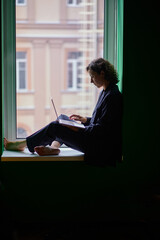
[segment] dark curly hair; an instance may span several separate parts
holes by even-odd
[[[103,71],[105,75],[103,76],[105,76],[105,80],[109,81],[110,83],[117,84],[119,82],[118,77],[118,76],[117,72],[112,64],[108,61],[102,58],[98,58],[91,61],[91,62],[86,68],[87,71],[91,70],[99,74],[100,74],[102,70]]]

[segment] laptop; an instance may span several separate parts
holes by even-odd
[[[63,114],[62,113],[59,117],[53,100],[53,98],[51,98],[52,105],[56,115],[57,119],[57,121],[61,124],[65,126],[70,126],[80,128],[84,128],[86,127],[82,124],[75,122],[77,121],[72,120],[67,116]]]

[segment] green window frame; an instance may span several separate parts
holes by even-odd
[[[1,109],[0,107],[1,115],[1,147],[0,151],[3,152],[3,142],[4,130],[5,132],[5,136],[9,137],[10,140],[16,140],[16,50],[15,45],[16,45],[15,22],[15,0],[2,0],[1,3]],[[123,58],[123,0],[104,0],[105,5],[104,6],[104,58],[108,59],[117,69],[119,76],[119,87],[122,92]]]

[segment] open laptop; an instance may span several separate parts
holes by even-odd
[[[75,122],[77,121],[72,120],[67,116],[63,114],[62,113],[59,117],[53,100],[53,98],[51,98],[51,101],[56,115],[57,119],[58,122],[63,125],[67,126],[71,126],[79,128],[84,128],[86,127],[82,124]]]

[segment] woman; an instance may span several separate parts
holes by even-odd
[[[61,145],[63,143],[72,148],[80,151],[85,153],[86,156],[91,156],[97,159],[101,156],[104,160],[100,159],[99,161],[108,163],[114,166],[116,161],[121,159],[121,131],[122,109],[122,97],[117,85],[118,81],[117,73],[113,65],[103,58],[99,58],[94,60],[88,65],[86,69],[90,76],[91,82],[98,88],[104,88],[100,93],[97,103],[93,112],[92,117],[85,117],[78,115],[74,114],[70,116],[70,119],[78,121],[85,125],[85,129],[74,128],[60,125],[57,121],[52,122],[45,127],[36,132],[30,136],[26,138],[26,140],[18,142],[11,142],[4,138],[4,145],[7,150],[12,150],[23,151],[26,145],[31,152],[36,152],[40,155],[52,155],[59,154],[60,151],[59,148]]]

